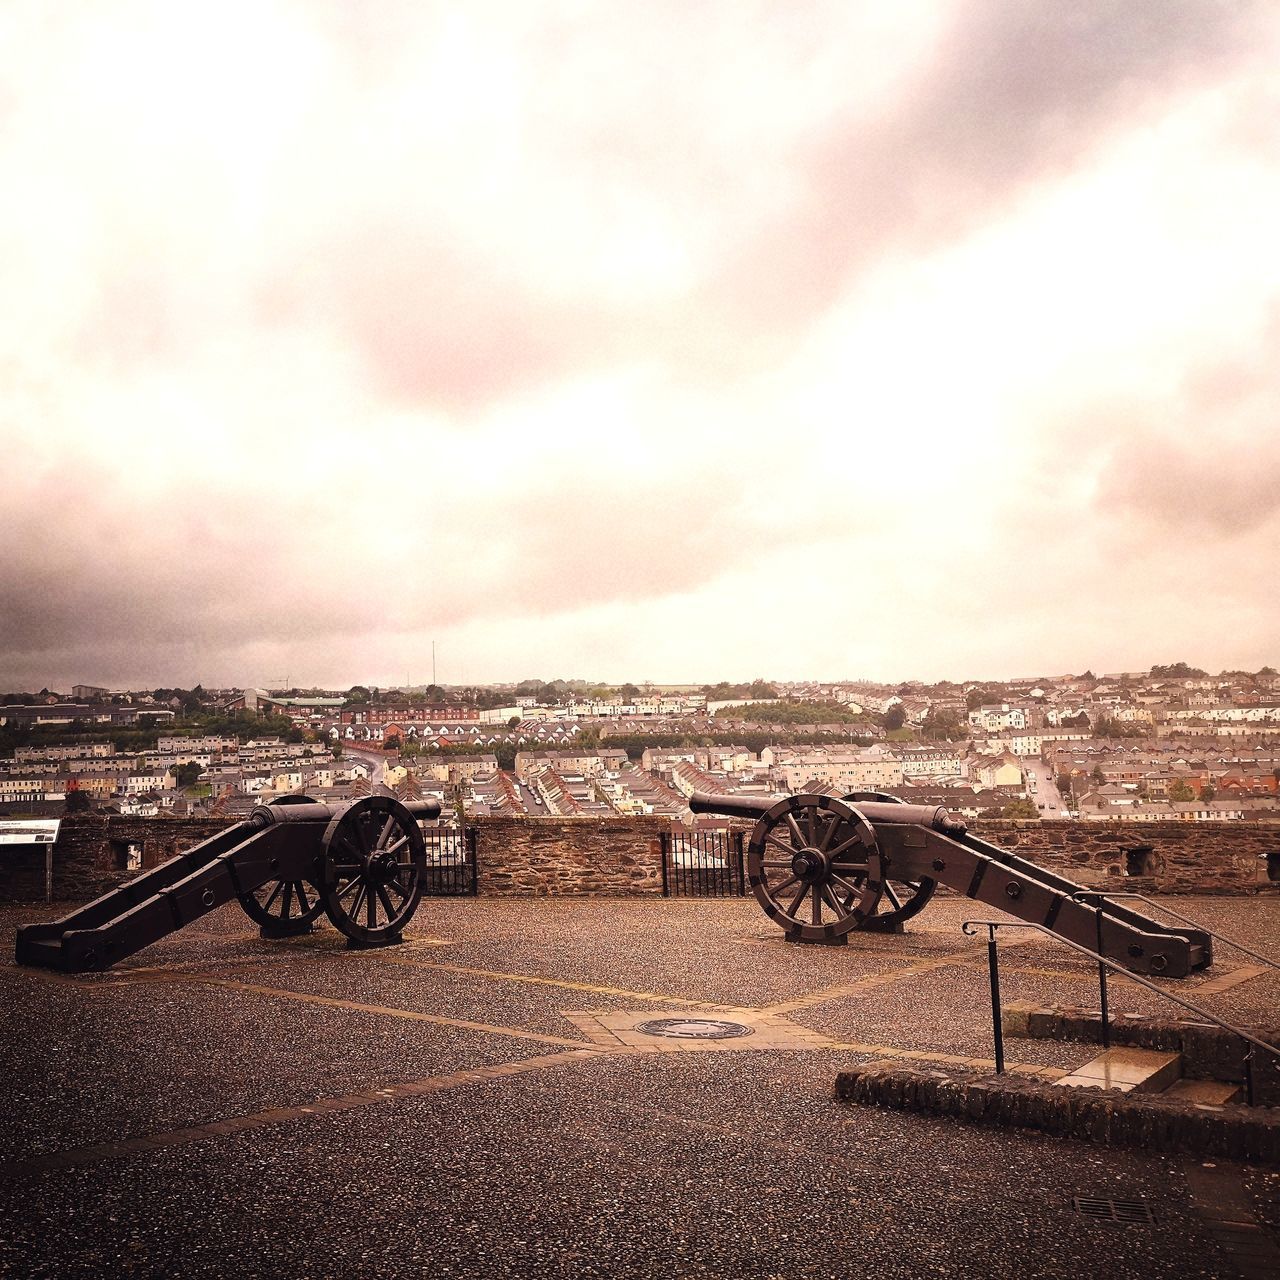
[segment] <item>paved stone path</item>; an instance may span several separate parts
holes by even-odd
[[[845,948],[790,947],[773,934],[752,901],[474,900],[425,902],[404,947],[350,952],[331,929],[287,942],[263,942],[230,907],[106,974],[72,977],[7,967],[0,971],[0,1100],[8,1121],[0,1149],[0,1275],[309,1275],[1078,1276],[1104,1268],[1113,1277],[1256,1275],[1275,1247],[1275,1174],[967,1128],[923,1116],[836,1107],[830,1097],[837,1070],[870,1058],[992,1066],[984,948],[959,933],[965,903],[939,900],[904,937],[862,936]],[[1090,967],[1035,938],[1008,946],[1002,967],[1006,1000],[1089,1001]],[[1280,988],[1270,973],[1223,958],[1209,974],[1177,987],[1237,1019],[1275,1008]],[[1055,1080],[1088,1058],[1089,1047],[1016,1040],[1006,1045],[1011,1070]],[[1280,946],[1280,903],[1204,902],[1210,922]],[[658,1019],[723,1019],[749,1030],[732,1040],[662,1039],[639,1026]],[[1140,1200],[1152,1209],[1152,1224],[1101,1222],[1074,1211],[1076,1196]],[[1120,984],[1113,1001],[1142,1009],[1148,993]],[[46,912],[7,911],[8,926]]]

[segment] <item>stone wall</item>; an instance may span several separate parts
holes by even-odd
[[[1206,823],[1164,822],[1160,823],[976,820],[969,825],[974,834],[1086,886],[1150,893],[1242,894],[1280,891],[1280,882],[1268,880],[1267,855],[1280,853],[1280,825],[1236,822]],[[1131,874],[1128,851],[1143,845],[1151,846],[1151,854],[1133,857],[1133,872],[1145,869],[1148,874]]]
[[[139,873],[125,869],[130,844],[141,849],[143,871],[153,867],[226,828],[226,821],[141,819],[95,814],[78,814],[64,818],[54,850],[53,897],[62,900],[90,900]],[[38,900],[44,897],[44,850],[27,851],[24,847],[20,857],[0,856],[0,901]]]
[[[479,828],[479,893],[495,896],[630,895],[662,893],[662,867],[659,834],[670,825],[660,818],[572,819],[483,818],[472,824]],[[91,900],[138,873],[124,869],[130,844],[141,847],[143,869],[149,869],[227,827],[225,821],[138,819],[91,814],[65,818],[54,853],[54,897],[63,900]],[[23,850],[0,856],[0,901],[40,900],[44,894],[44,850]]]
[[[1065,1087],[1010,1072],[998,1076],[956,1066],[920,1067],[882,1060],[836,1074],[835,1099],[840,1102],[937,1115],[987,1126],[1036,1130],[1057,1137],[1078,1139],[1115,1147],[1280,1165],[1280,1109],[1267,1106],[1206,1106],[1159,1094]]]
[[[1128,823],[979,821],[972,824],[976,834],[1085,885],[1171,893],[1280,893],[1280,882],[1268,880],[1266,854],[1280,853],[1280,826],[1245,823]],[[661,894],[660,834],[668,825],[658,818],[494,818],[479,819],[479,892],[486,895],[525,896]],[[147,869],[225,828],[220,821],[141,819],[89,814],[65,818],[54,856],[54,897],[87,901],[129,877],[124,858],[129,844],[139,845]],[[43,851],[6,849],[0,857],[0,900],[39,900],[44,894]],[[1152,845],[1148,875],[1128,875],[1127,851],[1142,843]]]
[[[590,818],[485,818],[474,823],[479,829],[479,893],[488,896],[633,895],[662,894],[661,832],[669,829],[669,821],[657,818],[624,818],[601,820]]]

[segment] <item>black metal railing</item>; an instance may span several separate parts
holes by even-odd
[[[1186,1009],[1244,1041],[1243,1071],[1248,1105],[1254,1105],[1254,1063],[1256,1050],[1260,1049],[1274,1057],[1280,1058],[1280,1047],[1261,1040],[1239,1027],[1228,1022],[1193,1002],[1164,989],[1145,978],[1083,945],[1061,936],[1042,925],[1009,921],[963,920],[961,932],[974,937],[981,926],[989,929],[987,946],[996,1069],[998,1075],[1004,1072],[1003,1030],[996,931],[1003,928],[1028,929],[1035,930],[1096,962],[1099,968],[1101,1036],[1104,1049],[1110,1045],[1110,1034],[1106,984],[1107,971],[1121,973],[1125,978]],[[1095,909],[1101,917],[1102,909],[1100,902]]]
[[[746,894],[744,866],[743,832],[715,829],[702,831],[670,831],[661,834],[663,890],[664,896],[721,897],[738,897]]]
[[[1207,927],[1200,922],[1183,915],[1164,903],[1137,892],[1107,892],[1091,890],[1083,890],[1072,896],[1084,898],[1091,897],[1104,901],[1119,899],[1134,899],[1148,905],[1183,923],[1191,926],[1230,947],[1240,951],[1271,968],[1280,969],[1280,962],[1270,958],[1231,938]]]
[[[426,871],[423,880],[423,896],[476,896],[478,892],[478,830],[473,827],[440,826],[424,828],[423,834],[426,851]]]

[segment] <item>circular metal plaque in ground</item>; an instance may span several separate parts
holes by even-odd
[[[662,1037],[703,1040],[736,1038],[753,1034],[753,1029],[743,1024],[720,1020],[700,1018],[664,1018],[651,1020],[637,1024],[636,1030],[644,1034]]]

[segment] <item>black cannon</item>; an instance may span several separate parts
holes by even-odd
[[[853,931],[896,931],[926,906],[939,884],[1116,959],[1135,972],[1180,978],[1211,963],[1211,937],[1206,931],[1172,928],[1115,902],[1089,898],[1088,889],[969,833],[964,822],[941,807],[910,805],[881,792],[853,792],[842,800],[821,794],[801,794],[777,799],[700,793],[690,796],[691,811],[756,821],[747,849],[749,884],[766,913],[782,927],[789,941],[835,944],[846,942]]]
[[[403,803],[393,797],[374,795],[340,805],[327,805],[303,796],[283,797],[253,810],[250,817],[127,882],[58,921],[18,927],[16,954],[17,963],[75,972],[104,969],[235,898],[268,938],[308,933],[322,911],[355,947],[397,943],[419,904],[426,870],[426,851],[419,822],[437,819],[441,808],[435,800]]]

